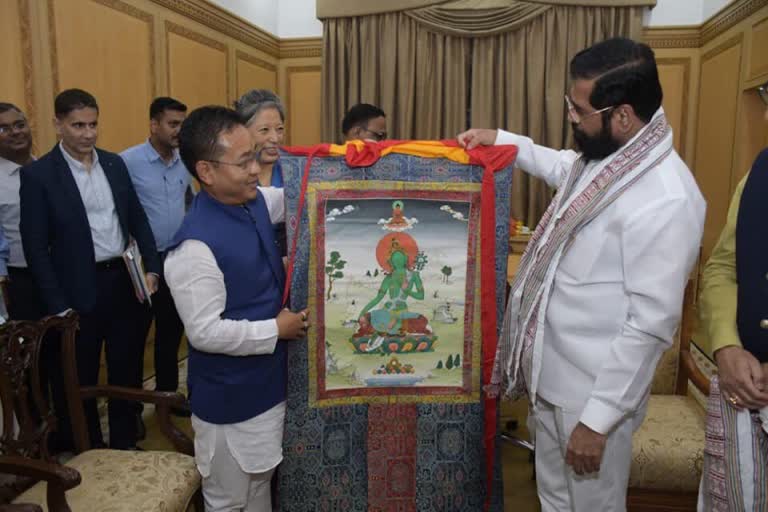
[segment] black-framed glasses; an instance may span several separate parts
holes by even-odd
[[[584,115],[583,116],[578,113],[574,105],[568,95],[565,95],[565,100],[567,108],[568,114],[572,122],[573,122],[577,125],[581,124],[584,120],[590,117],[616,108],[615,106],[606,107]]]
[[[21,131],[25,130],[28,126],[28,122],[25,120],[20,120],[11,124],[5,125],[0,125],[0,135],[4,135],[12,133],[14,131]]]
[[[367,132],[372,135],[375,140],[380,142],[387,139],[387,135],[388,135],[386,131],[381,132],[377,132],[369,129],[367,128],[363,128],[363,131]]]
[[[768,105],[768,83],[758,87],[757,90],[759,95],[767,107]]]

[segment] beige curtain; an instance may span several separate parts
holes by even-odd
[[[421,8],[429,6],[450,3],[454,0],[322,0],[316,0],[316,14],[319,19],[333,18],[388,13]],[[635,6],[655,6],[658,0],[527,0],[527,3],[553,5],[598,6],[616,7]],[[503,3],[508,4],[515,3],[516,0],[491,0],[495,3]],[[467,0],[472,3],[482,2],[488,0]]]
[[[568,84],[568,63],[576,52],[598,41],[614,36],[640,37],[644,0],[633,0],[635,7],[583,7],[547,5],[509,0],[454,0],[413,10],[365,16],[324,19],[322,134],[325,141],[338,141],[341,136],[340,124],[344,113],[353,103],[364,102],[376,104],[387,113],[389,137],[399,139],[434,139],[451,138],[467,127],[499,127],[530,136],[538,143],[555,148],[567,147],[570,143],[563,98]],[[533,228],[551,199],[551,192],[542,182],[517,172],[513,190],[513,215]],[[462,4],[482,5],[502,2],[508,6],[492,9],[461,9]]]
[[[568,86],[568,65],[573,56],[582,49],[607,38],[620,35],[639,39],[642,26],[643,7],[611,8],[554,7],[519,30],[494,37],[475,39],[472,51],[471,108],[470,126],[479,127],[500,127],[513,132],[527,135],[539,144],[554,148],[571,147],[570,129],[566,119],[564,96]],[[512,194],[512,215],[532,227],[536,225],[550,201],[553,193],[545,183],[519,171],[514,178]]]
[[[328,20],[324,23],[323,84],[321,112],[323,141],[336,141],[341,139],[341,121],[346,110],[355,103],[364,102],[375,104],[387,112],[389,137],[397,139],[437,139],[458,133],[466,124],[468,104],[468,67],[471,54],[471,40],[430,32],[402,12],[364,17]]]

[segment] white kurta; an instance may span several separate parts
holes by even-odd
[[[551,404],[580,412],[580,422],[600,433],[607,433],[623,418],[640,408],[647,397],[656,366],[663,351],[670,347],[680,319],[684,287],[698,254],[704,223],[706,205],[692,174],[674,150],[577,233],[573,242],[557,266],[544,322],[541,362],[533,376],[538,395]],[[546,181],[551,187],[559,187],[579,155],[572,151],[558,151],[535,145],[531,139],[499,130],[496,144],[516,144],[519,149],[517,164],[523,170]],[[596,171],[596,165],[589,164],[577,185],[574,195],[588,184]],[[566,199],[561,209],[568,208]]]
[[[272,354],[278,341],[278,327],[275,319],[256,321],[222,319],[221,315],[226,306],[226,290],[223,275],[210,248],[201,241],[187,240],[170,252],[165,261],[165,275],[190,344],[200,351],[238,356]],[[211,462],[216,454],[216,447],[225,445],[244,473],[261,473],[276,467],[282,461],[282,441],[285,406],[284,402],[253,418],[236,424],[218,425],[206,422],[193,415],[192,422],[195,433],[195,449],[196,463],[203,478],[211,474]],[[266,203],[272,223],[282,222],[284,218],[283,190],[269,187],[259,189]],[[225,438],[226,443],[216,443],[217,436]]]

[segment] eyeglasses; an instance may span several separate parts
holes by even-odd
[[[757,90],[759,95],[767,107],[768,105],[768,83],[765,84],[761,86],[759,86]]]
[[[205,160],[208,162],[222,165],[226,165],[235,167],[239,168],[243,172],[248,172],[254,163],[258,164],[259,156],[259,152],[257,152],[252,155],[242,162],[238,163],[221,161],[217,160]]]
[[[582,123],[586,119],[590,117],[610,110],[616,108],[615,106],[611,106],[600,109],[582,116],[577,111],[574,105],[568,96],[569,95],[565,95],[565,100],[568,112],[568,115],[573,122],[578,125]]]
[[[19,131],[19,132],[23,131],[29,126],[26,120],[21,120],[9,125],[0,125],[0,135],[4,135],[12,133],[14,131]]]
[[[370,133],[376,141],[381,141],[386,140],[387,136],[387,132],[386,131],[380,132],[373,131],[367,128],[363,128],[363,131]]]

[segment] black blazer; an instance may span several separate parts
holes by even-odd
[[[20,193],[21,203],[20,229],[25,258],[36,280],[49,314],[55,314],[70,308],[83,312],[93,311],[97,300],[97,289],[94,245],[84,205],[79,190],[58,144],[51,151],[38,160],[22,168]],[[97,149],[98,158],[111,188],[117,214],[125,238],[134,237],[144,260],[145,271],[161,274],[161,263],[149,223],[135,191],[123,160],[116,154]]]

